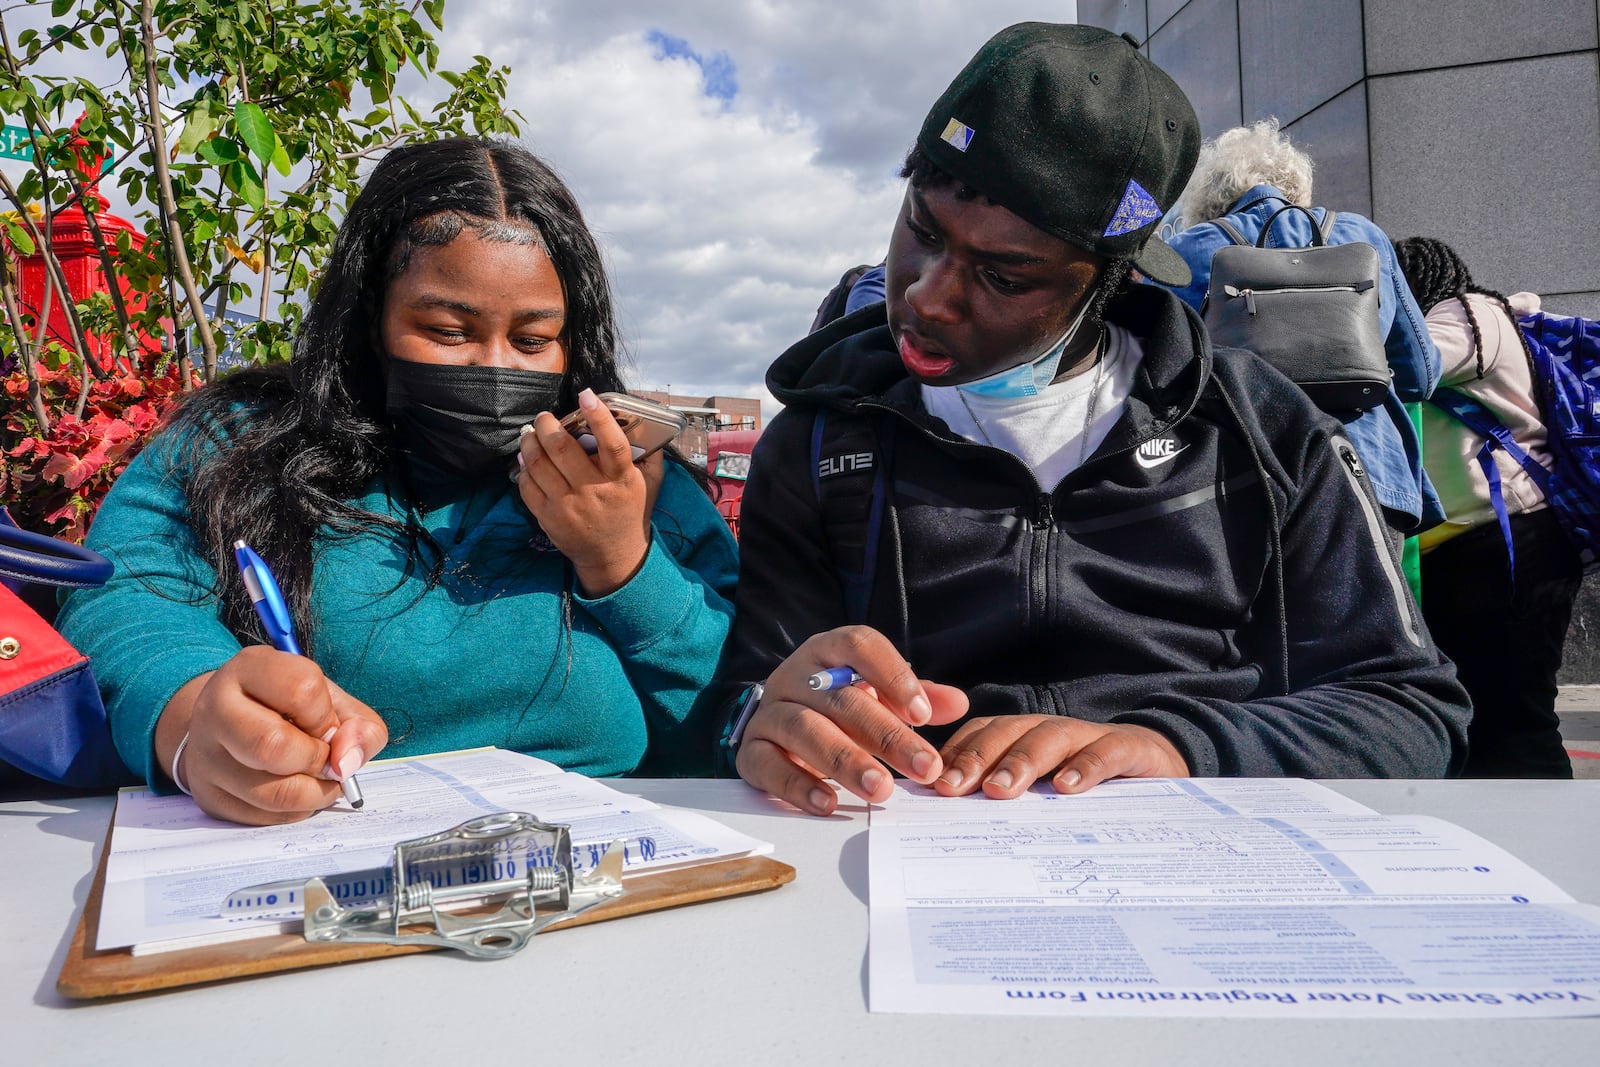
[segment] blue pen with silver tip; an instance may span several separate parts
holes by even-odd
[[[821,670],[806,678],[809,688],[815,691],[827,691],[853,685],[862,680],[862,676],[851,667],[837,667]]]
[[[282,593],[271,571],[262,559],[243,539],[234,543],[235,554],[242,578],[254,608],[273,646],[279,650],[297,655],[303,654],[293,634],[292,619]],[[346,801],[355,809],[363,808],[364,798],[354,774],[342,779],[341,788]]]

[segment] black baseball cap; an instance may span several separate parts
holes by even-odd
[[[1181,194],[1197,160],[1201,138],[1194,108],[1177,84],[1138,50],[1136,39],[1091,26],[1030,22],[1009,26],[985,44],[937,100],[916,140],[923,153],[941,170],[1041,229],[1079,247],[1110,258],[1129,257],[1143,274],[1166,284],[1186,285],[1192,276],[1184,260],[1154,234],[1160,220]]]

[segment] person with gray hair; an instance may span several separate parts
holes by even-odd
[[[1327,235],[1327,244],[1366,242],[1377,250],[1381,271],[1379,325],[1393,380],[1381,406],[1340,417],[1366,468],[1398,548],[1402,536],[1432,527],[1445,516],[1422,464],[1420,442],[1404,403],[1425,401],[1440,379],[1440,356],[1424,325],[1424,318],[1399,268],[1390,240],[1374,222],[1356,213],[1339,210]],[[1184,228],[1169,244],[1189,263],[1191,283],[1173,289],[1188,305],[1201,310],[1207,294],[1212,254],[1234,242],[1215,220],[1223,218],[1247,241],[1256,241],[1275,213],[1288,204],[1306,208],[1321,226],[1327,209],[1312,206],[1313,161],[1271,118],[1228,130],[1203,144],[1195,169],[1178,203]],[[1276,216],[1265,244],[1269,247],[1304,247],[1312,242],[1312,218],[1293,210]]]
[[[1275,187],[1287,202],[1310,208],[1314,163],[1308,154],[1292,144],[1290,138],[1279,130],[1277,120],[1269,118],[1244,127],[1235,127],[1202,145],[1195,171],[1179,200],[1179,216],[1190,223],[1223,217],[1245,191],[1260,183]]]

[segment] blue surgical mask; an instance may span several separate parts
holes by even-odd
[[[1094,301],[1094,292],[1090,291],[1085,297],[1079,312],[1060,339],[1038,358],[956,388],[971,396],[995,398],[999,397],[1018,398],[1038,395],[1054,380],[1064,353],[1077,334],[1090,306]]]

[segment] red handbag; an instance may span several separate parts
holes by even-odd
[[[88,549],[17,529],[5,510],[0,507],[0,781],[17,779],[21,774],[78,787],[111,788],[136,781],[115,751],[102,701],[88,661],[16,592],[25,583],[82,587],[102,585],[112,572],[111,562]]]

